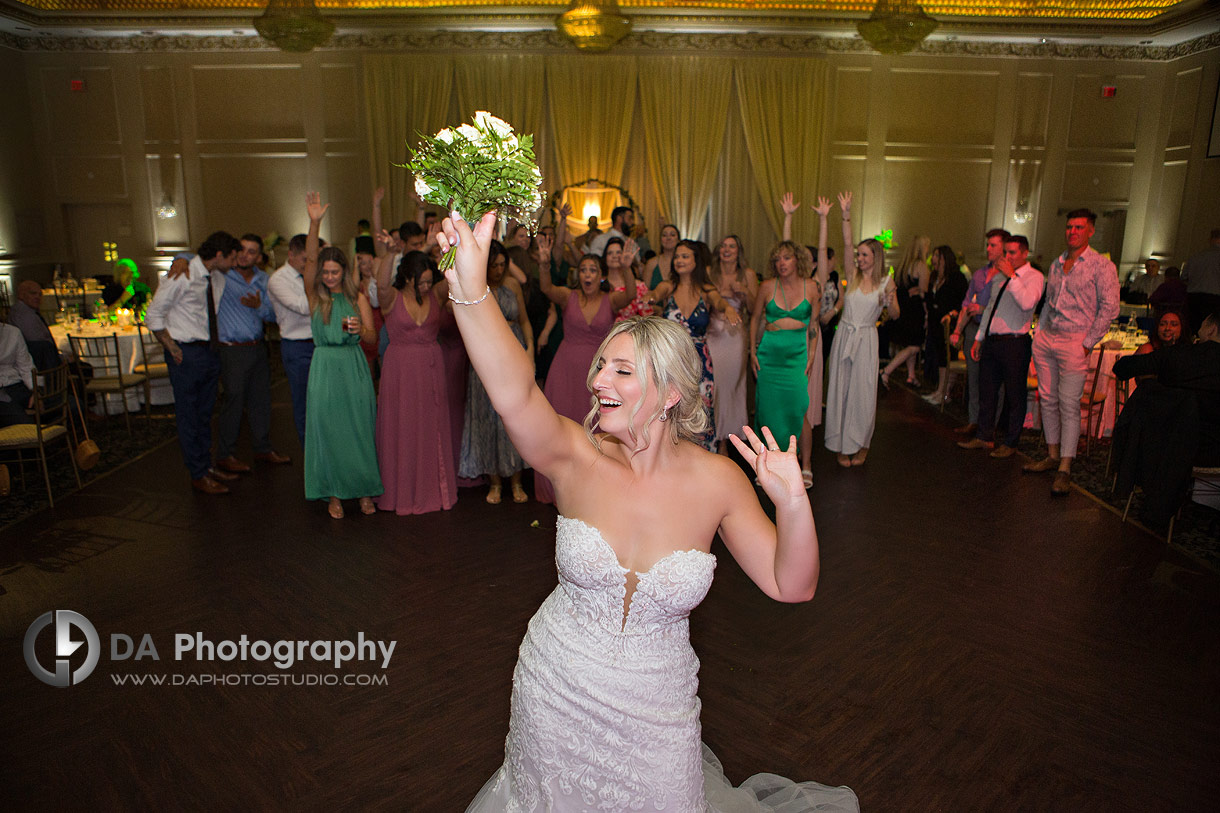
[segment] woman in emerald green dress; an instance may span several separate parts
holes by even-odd
[[[782,446],[789,437],[799,437],[809,405],[809,374],[815,355],[819,333],[813,314],[813,303],[820,303],[821,293],[819,282],[811,277],[811,269],[806,253],[792,241],[785,240],[772,249],[763,281],[753,304],[751,323],[751,366],[757,377],[755,426],[769,428]],[[806,488],[812,487],[812,470],[808,458],[803,462],[802,479]]]
[[[304,479],[307,500],[328,500],[330,517],[341,519],[344,515],[342,500],[359,498],[362,514],[373,514],[376,509],[372,498],[383,493],[374,442],[376,401],[368,366],[359,343],[377,341],[371,307],[341,249],[329,246],[319,252],[319,226],[328,206],[321,204],[317,191],[306,194],[310,225],[306,246],[306,261],[302,276],[310,307],[314,349],[307,386]]]

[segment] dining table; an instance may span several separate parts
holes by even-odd
[[[117,337],[119,364],[125,373],[134,373],[135,367],[144,363],[141,347],[141,332],[136,325],[123,326],[91,320],[83,320],[71,327],[61,322],[50,326],[51,333],[59,350],[67,357],[71,357],[69,335],[85,338],[105,338],[113,335]],[[153,378],[150,383],[151,404],[161,405],[174,403],[173,391],[168,378]],[[98,414],[121,414],[125,409],[123,397],[119,394],[99,394],[92,410]],[[127,393],[127,406],[143,407],[145,399],[145,389],[140,385]],[[163,363],[164,359],[162,352],[149,349],[149,364]],[[145,331],[143,335],[147,338],[149,334]]]

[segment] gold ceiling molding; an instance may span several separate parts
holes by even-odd
[[[629,34],[616,48],[616,52],[654,53],[663,52],[788,55],[795,58],[835,53],[873,53],[867,43],[855,38],[785,35],[729,34],[696,34],[646,32]],[[572,53],[571,47],[555,32],[445,32],[338,34],[321,51],[419,51],[449,53],[454,51],[495,52]],[[1170,47],[1154,46],[1081,45],[1050,42],[1044,44],[955,41],[926,41],[910,54],[917,55],[1147,61],[1169,61],[1220,48],[1220,32],[1215,32]],[[29,52],[90,52],[135,53],[270,51],[275,48],[254,36],[19,37],[0,31],[0,47]]]
[[[922,5],[928,14],[952,19],[967,18],[1066,20],[1149,20],[1181,5],[1193,5],[1181,0],[1059,0],[1052,2],[1037,0],[932,0]],[[765,13],[779,12],[842,15],[870,14],[875,3],[868,0],[702,0],[683,2],[660,2],[656,0],[619,0],[620,8],[642,12],[705,12],[719,10]],[[10,4],[45,13],[214,13],[218,11],[254,11],[267,6],[262,0],[9,0]],[[567,4],[567,0],[536,0],[518,3],[489,0],[316,0],[317,8],[329,12],[381,12],[453,9],[529,9],[548,13]]]

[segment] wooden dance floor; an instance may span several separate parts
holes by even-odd
[[[170,444],[0,535],[0,677],[3,687],[3,795],[8,809],[364,809],[458,812],[501,763],[515,653],[528,619],[554,585],[553,510],[537,504],[486,506],[482,490],[464,490],[454,511],[420,517],[360,516],[353,502],[341,523],[302,499],[301,462],[282,385],[275,391],[275,440],[295,457],[292,467],[259,467],[224,498],[191,493],[176,444]],[[802,606],[773,603],[748,581],[720,545],[716,584],[691,621],[701,669],[704,736],[735,783],[760,771],[854,787],[866,811],[1214,810],[1220,787],[1220,580],[1079,492],[1053,501],[1045,476],[1021,476],[1018,462],[958,451],[946,419],[903,390],[882,399],[873,451],[865,467],[844,472],[823,448],[816,456],[813,500],[822,549],[822,578],[815,600]],[[176,633],[213,641],[353,641],[359,635],[397,644],[390,662],[350,662],[342,669],[309,660],[282,670],[269,661],[175,660]],[[102,652],[94,673],[78,685],[55,689],[34,678],[21,651],[26,629],[48,610],[77,610],[96,627]],[[112,635],[149,636],[160,658],[112,660]],[[48,628],[38,639],[38,662],[53,671],[55,638]],[[306,685],[312,676],[378,679],[378,685]],[[73,670],[84,662],[84,648],[68,659]]]

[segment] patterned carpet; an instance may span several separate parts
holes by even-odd
[[[128,434],[126,424],[121,415],[90,419],[89,432],[101,451],[100,461],[87,472],[80,472],[82,485],[129,463],[167,442],[176,441],[176,431],[171,407],[154,407],[151,425],[142,413],[132,413],[132,433]],[[49,506],[45,481],[37,459],[20,466],[0,453],[0,462],[8,465],[11,482],[11,494],[0,499],[0,530],[14,522]],[[67,450],[76,447],[70,443],[57,442],[48,447],[48,460],[52,490],[56,500],[61,500],[78,489]],[[22,484],[22,472],[25,478],[24,488]]]
[[[1193,502],[1186,502],[1175,520],[1171,544],[1214,571],[1220,572],[1220,512]],[[1126,505],[1127,497],[1112,494],[1113,472],[1105,473],[1111,444],[1108,437],[1094,441],[1089,455],[1083,454],[1083,445],[1073,465],[1073,483],[1102,503],[1110,507],[1121,515]],[[1041,432],[1027,429],[1023,433],[1018,448],[1020,453],[1032,459],[1040,459],[1046,455],[1046,447]],[[945,413],[964,424],[967,418],[959,387],[955,387],[953,400],[946,404]],[[1127,522],[1135,524],[1164,539],[1166,529],[1149,529],[1138,521],[1142,500],[1141,494],[1137,492],[1132,502]],[[892,385],[898,383],[896,375]]]

